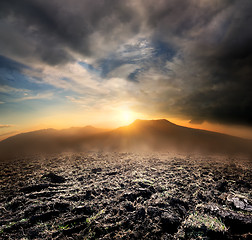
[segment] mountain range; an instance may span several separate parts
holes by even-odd
[[[164,118],[159,120],[136,120],[130,125],[111,130],[95,128],[91,126],[81,127],[76,127],[62,130],[46,129],[19,134],[8,138],[0,142],[0,158],[8,158],[21,155],[35,153],[45,153],[71,151],[88,151],[92,150],[115,151],[164,151],[168,152],[174,150],[182,152],[187,152],[202,151],[224,153],[252,153],[252,141],[219,133],[180,126],[170,122]]]

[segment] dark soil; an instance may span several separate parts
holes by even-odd
[[[0,239],[128,239],[252,239],[252,174],[251,161],[245,158],[233,158],[222,156],[214,156],[192,155],[188,156],[168,154],[105,153],[89,152],[90,153],[74,154],[68,153],[56,155],[26,157],[7,162],[1,162],[0,180],[1,184],[0,201]]]

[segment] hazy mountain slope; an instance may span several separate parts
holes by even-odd
[[[5,157],[9,155],[17,154],[70,151],[106,150],[115,151],[149,151],[153,150],[170,151],[174,150],[190,152],[195,151],[222,152],[228,153],[245,152],[251,152],[252,146],[251,141],[223,134],[179,126],[164,119],[159,120],[137,120],[128,126],[123,127],[110,131],[102,129],[97,129],[90,126],[82,128],[73,128],[62,130],[49,129],[26,133],[17,135],[0,142],[0,156]]]
[[[76,127],[62,130],[48,129],[41,130],[24,133],[19,134],[8,138],[0,142],[0,158],[3,158],[20,154],[48,152],[54,152],[72,150],[79,150],[80,143],[82,143],[89,136],[108,131],[109,130],[95,128],[91,126],[87,126],[85,127]]]
[[[164,119],[159,120],[137,120],[129,126],[119,128],[111,132],[105,134],[95,141],[94,145],[99,143],[103,148],[111,150],[138,150],[142,151],[149,150],[174,150],[193,151],[195,150],[224,152],[249,151],[249,147],[252,146],[251,141],[223,134],[202,130],[189,128],[176,125]]]

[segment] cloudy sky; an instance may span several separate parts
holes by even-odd
[[[20,131],[49,127],[59,128],[89,124],[108,127],[123,125],[136,118],[167,118],[186,123],[191,126],[211,129],[215,127],[233,129],[238,126],[252,135],[252,0],[127,0],[123,1],[113,0],[0,0],[0,137]]]

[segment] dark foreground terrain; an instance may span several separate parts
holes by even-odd
[[[28,157],[7,162],[1,162],[0,180],[1,184],[0,201],[0,239],[129,239],[252,239],[252,171],[250,159],[218,156],[157,154],[115,153],[104,153],[90,152],[79,154],[66,154]]]

